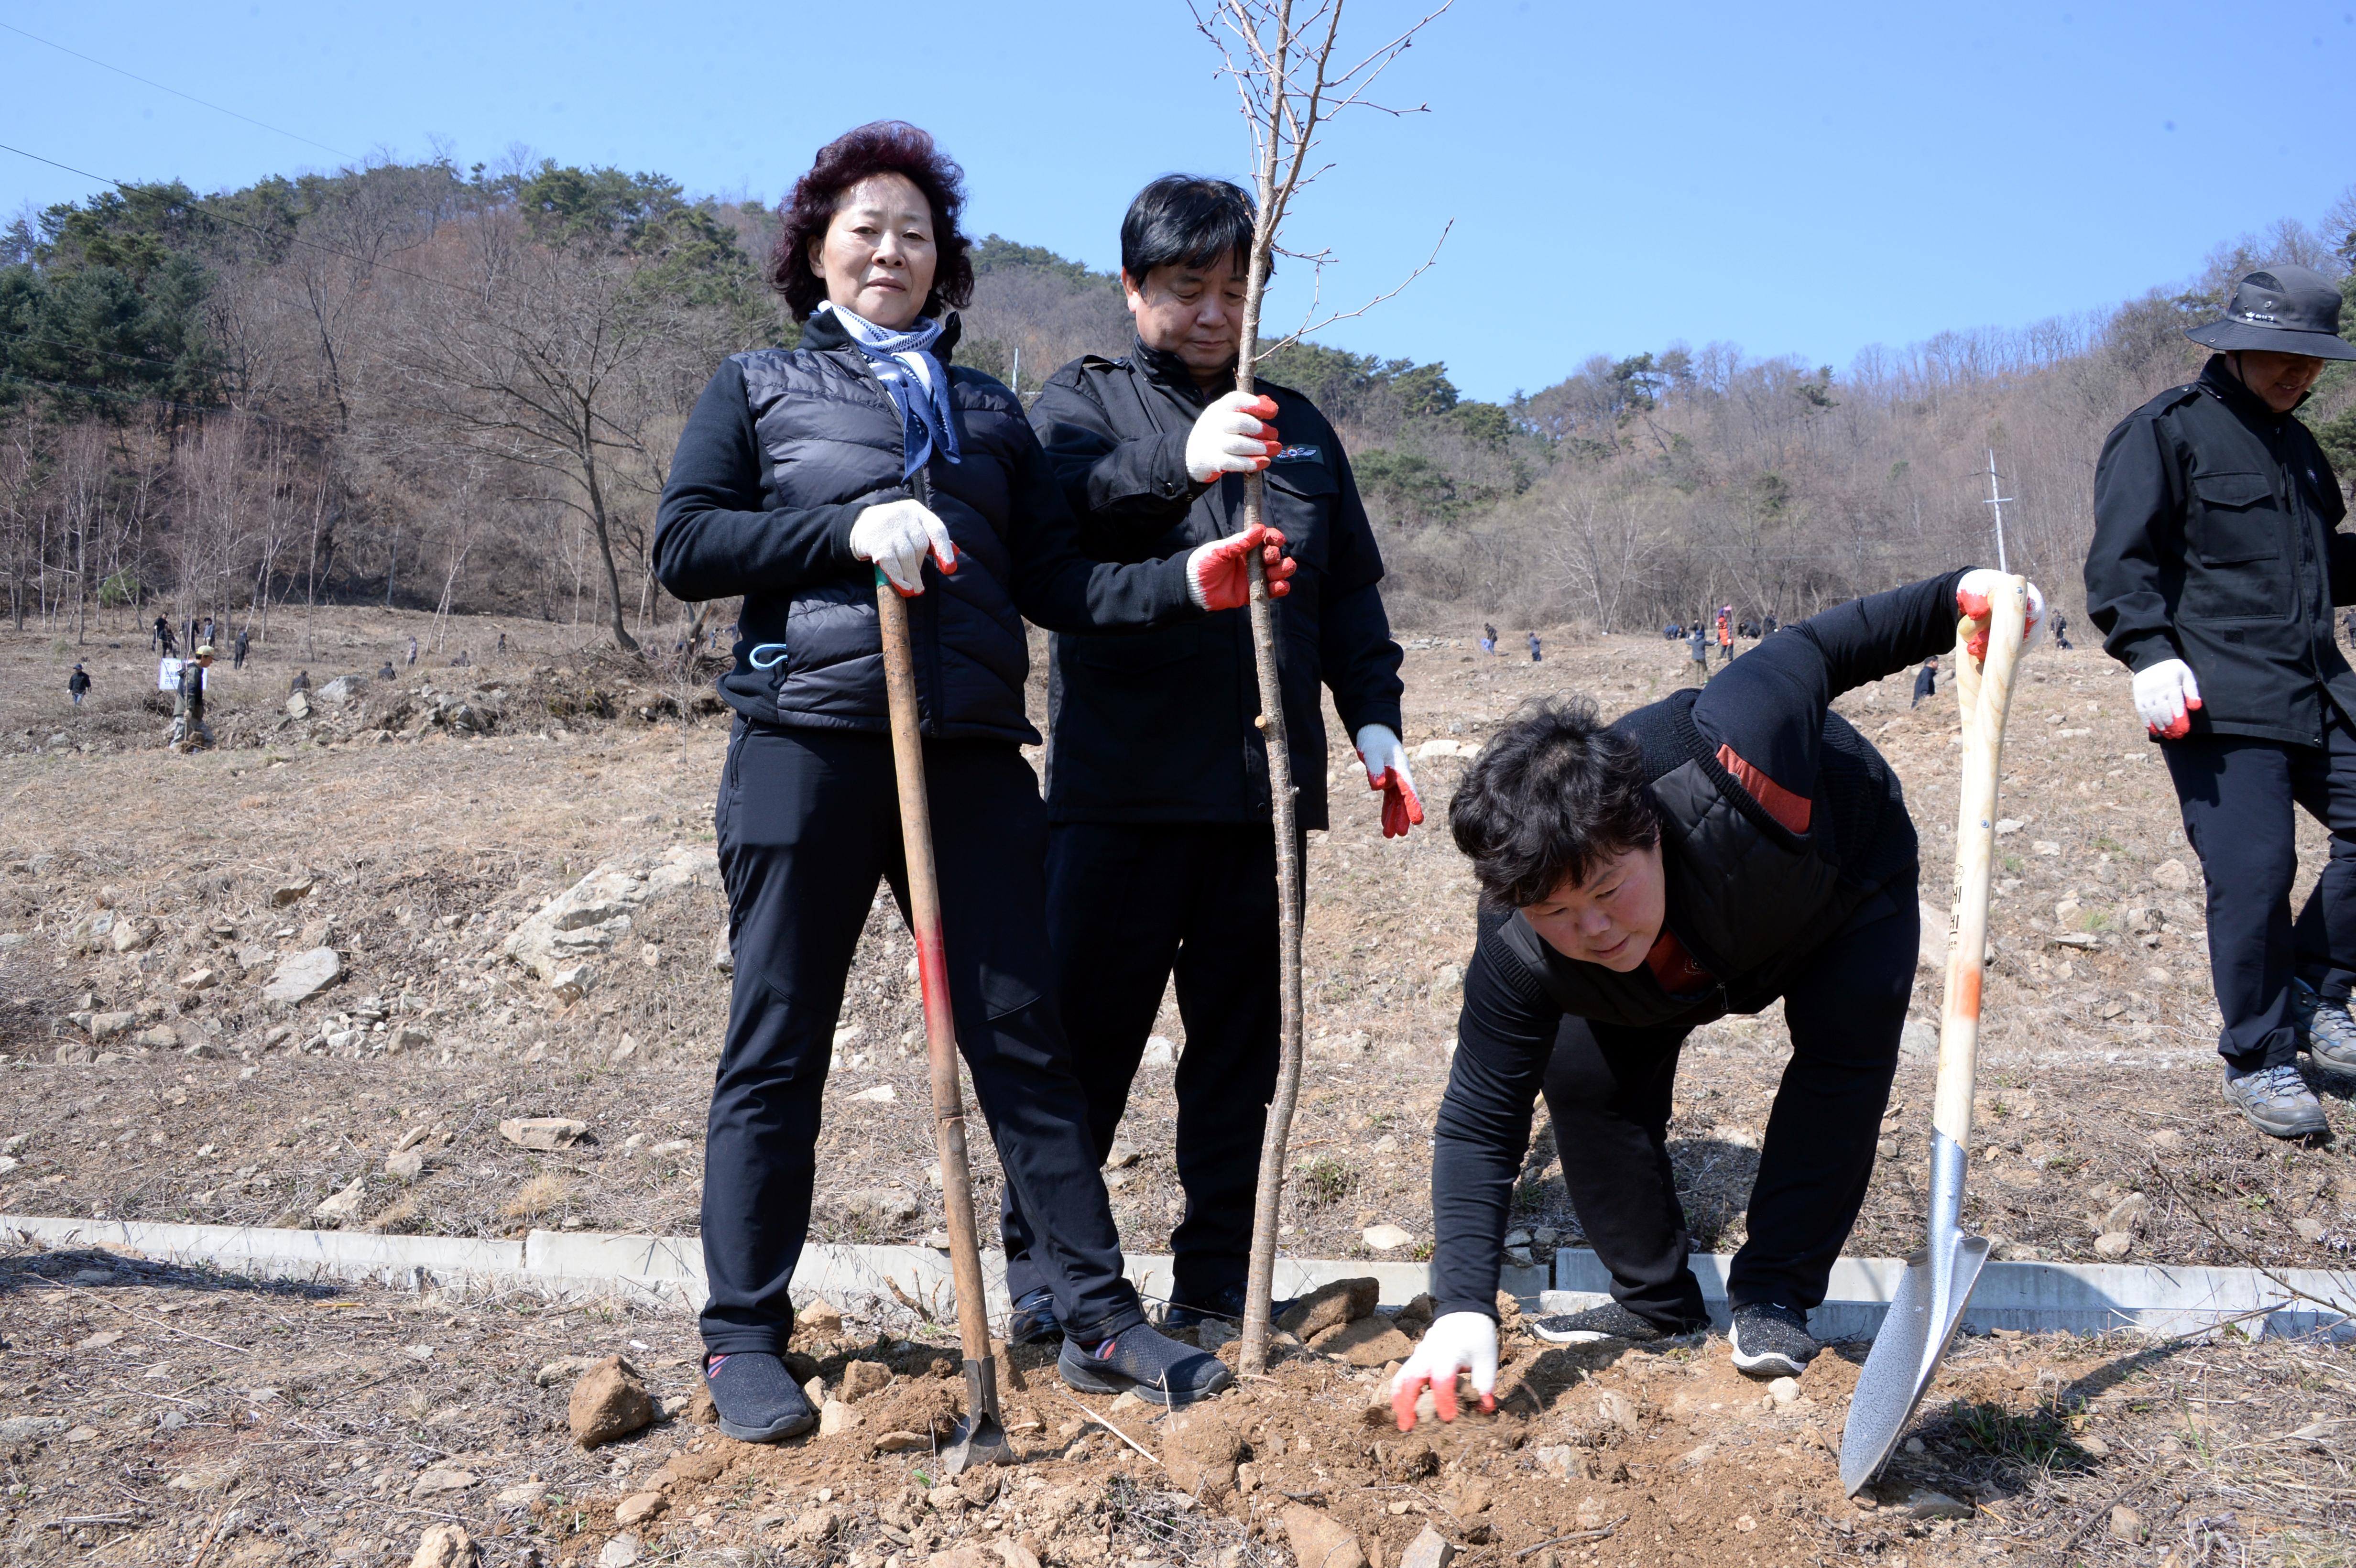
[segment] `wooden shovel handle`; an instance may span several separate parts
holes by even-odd
[[[991,1355],[987,1312],[967,1149],[954,1013],[949,998],[907,610],[905,600],[879,570],[875,574],[884,674],[906,869],[910,920],[916,948],[942,1183],[963,1354],[971,1361]]]
[[[1972,1124],[1978,1025],[1981,1012],[1996,812],[2004,729],[2016,667],[2026,637],[2027,580],[2011,575],[1990,596],[1990,625],[1986,662],[1974,661],[1965,648],[1974,625],[1968,619],[1959,621],[1955,683],[1963,711],[1964,752],[1956,841],[1957,934],[1948,963],[1938,1058],[1933,1125],[1959,1148],[1967,1148]]]

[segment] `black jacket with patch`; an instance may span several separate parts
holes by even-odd
[[[721,695],[747,719],[774,725],[880,731],[888,729],[873,568],[850,553],[850,529],[865,507],[905,497],[903,421],[894,403],[830,314],[808,323],[800,347],[733,355],[712,377],[683,431],[660,506],[653,556],[665,589],[686,602],[744,595],[734,667],[719,680]],[[954,574],[925,565],[925,592],[908,601],[922,729],[927,736],[1036,742],[1023,700],[1029,659],[1023,618],[1054,629],[1168,626],[1203,618],[1187,593],[1184,558],[1103,565],[1080,552],[1076,523],[1014,395],[990,376],[948,362],[958,331],[951,315],[934,350],[948,373],[962,461],[937,453],[926,470],[929,506],[947,526],[960,556]]]
[[[1670,994],[1647,963],[1626,974],[1568,958],[1546,944],[1518,912],[1483,903],[1458,1025],[1458,1045],[1436,1126],[1432,1185],[1436,1247],[1431,1286],[1440,1310],[1494,1313],[1501,1239],[1544,1074],[1565,1016],[1617,1025],[1697,1027],[1730,1012],[1754,1013],[1776,998],[1801,967],[1843,930],[1901,912],[1916,897],[1918,840],[1896,775],[1876,749],[1829,706],[1842,693],[1954,647],[1957,571],[1850,603],[1769,635],[1697,692],[1690,688],[1622,716],[1612,727],[1640,742],[1661,823],[1666,932],[1702,972],[1697,987]]]
[[[2095,470],[2095,530],[2084,571],[2087,609],[2112,655],[2136,671],[2180,657],[2196,676],[2204,706],[2191,713],[2191,734],[2237,733],[2306,745],[2321,745],[2328,702],[2356,719],[2356,678],[2333,636],[2332,606],[2356,602],[2356,539],[2338,530],[2348,511],[2337,480],[2314,435],[2293,415],[2274,413],[2215,356],[2194,382],[2169,389],[2122,421],[2107,438]]]
[[[1253,721],[1259,712],[1248,611],[1239,608],[1150,635],[1116,637],[1059,632],[1051,651],[1047,801],[1055,821],[1242,823],[1271,820],[1265,739]],[[1391,637],[1378,588],[1383,564],[1340,443],[1327,421],[1301,394],[1263,383],[1286,448],[1266,472],[1266,521],[1283,534],[1297,568],[1289,595],[1276,603],[1280,672],[1301,827],[1326,827],[1326,738],[1319,687],[1327,687],[1348,735],[1373,722],[1400,731],[1400,650]],[[1081,517],[1083,549],[1108,561],[1144,560],[1230,535],[1241,528],[1244,482],[1238,475],[1199,485],[1184,471],[1185,439],[1208,400],[1177,357],[1138,346],[1121,360],[1087,356],[1058,370],[1033,407],[1032,420],[1072,507]]]

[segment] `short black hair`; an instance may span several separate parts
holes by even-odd
[[[1171,265],[1205,267],[1230,254],[1241,260],[1249,256],[1256,217],[1254,199],[1233,182],[1210,177],[1172,174],[1154,180],[1134,197],[1121,226],[1121,267],[1133,282],[1141,285],[1151,268]]]
[[[1517,909],[1539,903],[1567,878],[1581,882],[1597,864],[1632,848],[1650,848],[1659,840],[1659,815],[1647,785],[1642,752],[1633,739],[1605,727],[1592,700],[1571,697],[1528,704],[1483,749],[1467,771],[1450,805],[1451,830],[1457,845],[1472,861],[1476,879],[1484,895]]]

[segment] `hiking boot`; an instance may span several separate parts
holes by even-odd
[[[723,1435],[742,1442],[765,1443],[798,1435],[815,1427],[819,1417],[778,1356],[757,1350],[707,1355],[703,1368]]]
[[[1177,1408],[1213,1395],[1232,1385],[1233,1374],[1215,1357],[1170,1339],[1141,1322],[1087,1348],[1067,1334],[1058,1361],[1057,1372],[1066,1383],[1080,1392],[1111,1395],[1131,1392],[1148,1403]]]
[[[1063,1331],[1055,1317],[1054,1301],[1050,1291],[1043,1286],[1034,1289],[1014,1303],[1007,1325],[1004,1340],[1011,1346],[1051,1342],[1063,1337]]]
[[[2260,1131],[2277,1138],[2300,1138],[2329,1132],[2324,1109],[2293,1062],[2236,1073],[2230,1064],[2225,1068],[2222,1084],[2223,1099]]]
[[[1171,1302],[1164,1310],[1162,1327],[1168,1334],[1198,1328],[1206,1321],[1226,1321],[1240,1328],[1245,1308],[1246,1286],[1237,1284],[1215,1293],[1206,1303]],[[1270,1302],[1271,1325],[1296,1304],[1297,1298],[1279,1298]]]
[[[1739,1371],[1761,1380],[1800,1376],[1807,1363],[1819,1353],[1820,1347],[1808,1331],[1805,1314],[1794,1308],[1776,1304],[1760,1303],[1735,1308],[1730,1336],[1732,1363]]]
[[[2316,1066],[2346,1075],[2356,1076],[2356,1020],[2346,1001],[2329,1001],[2303,980],[2293,980],[2292,1005],[2299,1048],[2308,1051]]]
[[[1642,1344],[1706,1329],[1707,1321],[1680,1327],[1664,1326],[1644,1317],[1615,1300],[1575,1313],[1549,1315],[1530,1320],[1525,1325],[1537,1339],[1552,1344],[1566,1345],[1613,1340]]]

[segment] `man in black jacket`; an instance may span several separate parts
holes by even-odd
[[[2305,267],[2281,266],[2244,277],[2224,319],[2187,332],[2216,351],[2196,381],[2164,392],[2125,419],[2107,438],[2095,472],[2095,533],[2084,570],[2088,610],[2112,655],[2134,671],[2135,703],[2169,765],[2189,840],[2203,863],[2211,972],[2221,1014],[2225,1100],[2264,1133],[2290,1138],[2329,1132],[2323,1108],[2298,1072],[2297,1051],[2306,1045],[2319,1067],[2356,1073],[2356,1024],[2347,1000],[2356,972],[2356,680],[2334,637],[2332,606],[2356,601],[2356,539],[2338,531],[2348,508],[2315,436],[2293,416],[2328,360],[2356,358],[2338,332],[2341,296],[2329,280]],[[2286,901],[2296,874],[2295,801],[2330,828],[2330,859],[2294,926]]]
[[[1403,1429],[1427,1383],[1441,1417],[1453,1418],[1457,1372],[1467,1371],[1484,1408],[1494,1408],[1496,1295],[1503,1237],[1539,1094],[1544,1093],[1573,1210],[1613,1280],[1612,1303],[1533,1325],[1549,1341],[1655,1340],[1708,1326],[1665,1137],[1682,1041],[1698,1025],[1781,1001],[1793,1048],[1762,1140],[1744,1243],[1730,1269],[1730,1346],[1736,1368],[1758,1378],[1795,1375],[1818,1351],[1806,1322],[1864,1199],[1918,960],[1917,840],[1896,776],[1872,745],[1829,708],[1834,698],[1954,646],[1957,612],[1985,618],[1998,574],[1962,571],[1845,604],[1766,640],[1708,683],[1601,724],[1591,702],[1560,702],[1518,719],[1482,750],[1451,805],[1451,828],[1483,891],[1449,1084],[1437,1120],[1432,1172],[1434,1323],[1390,1389]],[[2031,632],[2042,603],[2030,589]]]
[[[1108,1149],[1173,971],[1187,1042],[1176,1072],[1176,1159],[1186,1211],[1173,1235],[1173,1325],[1241,1313],[1263,1113],[1275,1083],[1279,1024],[1278,908],[1268,768],[1248,615],[1238,611],[1141,635],[1056,635],[1050,670],[1048,920],[1061,976],[1061,1004],[1098,1150]],[[1144,561],[1234,533],[1240,526],[1245,472],[1263,472],[1269,523],[1281,531],[1299,567],[1278,614],[1281,683],[1301,828],[1325,827],[1327,751],[1319,686],[1328,688],[1382,804],[1385,834],[1401,836],[1421,816],[1400,739],[1400,660],[1377,590],[1383,565],[1338,437],[1307,398],[1263,381],[1250,396],[1234,389],[1253,205],[1233,184],[1174,176],[1153,182],[1134,201],[1121,227],[1123,284],[1139,337],[1127,358],[1082,357],[1055,373],[1033,407],[1031,419],[1082,526],[1082,547],[1101,561]],[[1003,1217],[1015,1337],[1045,1338],[1056,1328],[1029,1255],[1030,1223],[1010,1200]]]

